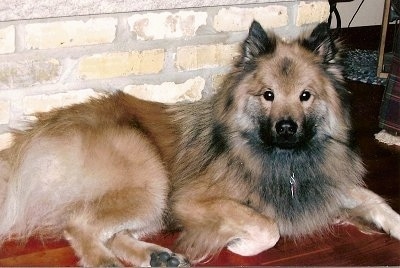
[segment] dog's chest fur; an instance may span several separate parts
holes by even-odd
[[[340,190],[332,179],[327,176],[320,167],[323,159],[322,153],[314,152],[313,156],[305,155],[305,152],[279,151],[272,151],[264,161],[263,171],[259,178],[253,178],[252,181],[258,181],[257,193],[263,206],[272,208],[274,212],[274,216],[280,228],[281,235],[291,235],[298,236],[312,232],[328,226],[329,224],[339,211],[340,207]]]

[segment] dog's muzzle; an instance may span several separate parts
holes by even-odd
[[[277,135],[286,139],[289,139],[296,134],[298,127],[298,125],[292,120],[282,120],[278,122],[277,122],[275,126],[275,128]]]
[[[270,120],[260,120],[260,129],[259,136],[263,143],[269,147],[275,147],[283,149],[293,149],[299,146],[305,142],[305,130],[304,125],[299,125],[297,122],[290,118],[286,118],[273,122],[275,121]]]
[[[276,132],[275,140],[275,144],[279,147],[285,149],[289,149],[295,147],[299,141],[298,132],[298,128],[299,128],[297,123],[290,119],[279,120],[275,125],[275,134]]]

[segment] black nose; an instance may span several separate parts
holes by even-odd
[[[286,137],[290,137],[296,134],[298,126],[297,125],[293,120],[280,120],[282,121],[278,121],[275,126],[277,134],[280,136]]]

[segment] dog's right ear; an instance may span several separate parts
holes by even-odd
[[[239,64],[247,70],[254,66],[254,61],[258,56],[266,54],[273,53],[276,47],[276,40],[274,35],[269,36],[267,33],[257,21],[253,21],[250,27],[248,36],[245,40],[242,45],[242,53],[241,58]]]
[[[309,37],[300,41],[301,45],[318,55],[323,59],[324,63],[329,63],[334,60],[338,53],[339,49],[331,32],[327,23],[319,23],[314,29],[311,33]]]

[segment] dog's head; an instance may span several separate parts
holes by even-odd
[[[261,143],[268,147],[278,147],[282,149],[292,149],[307,145],[316,137],[322,138],[329,137],[343,141],[347,141],[349,123],[347,111],[343,109],[347,93],[343,86],[341,67],[338,63],[340,50],[337,43],[330,34],[327,24],[319,24],[310,34],[289,42],[284,41],[275,35],[265,31],[258,22],[253,22],[250,28],[249,33],[242,45],[241,55],[238,59],[231,74],[227,80],[219,99],[223,101],[221,114],[231,120],[231,124],[244,136],[254,142]]]

